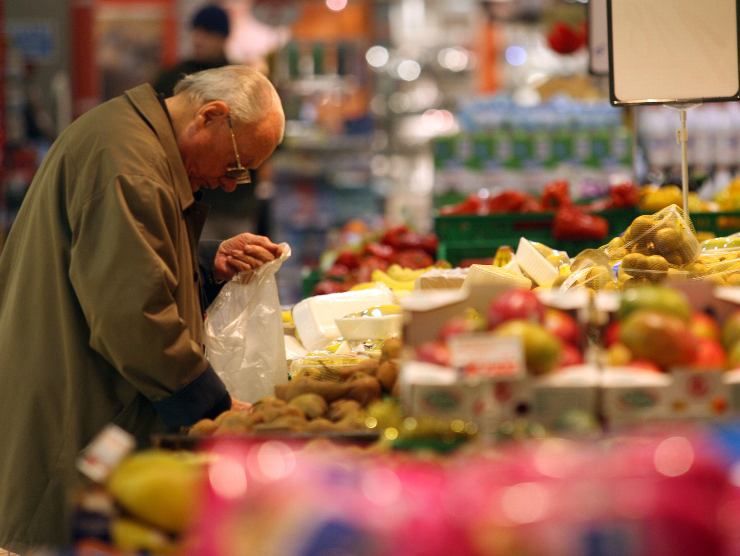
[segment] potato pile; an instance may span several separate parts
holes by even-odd
[[[380,398],[383,393],[395,393],[399,366],[397,361],[401,351],[401,342],[397,339],[389,339],[384,342],[380,360],[369,357],[357,358],[357,364],[346,365],[347,357],[326,355],[312,365],[304,365],[289,382],[275,387],[275,395],[264,398],[255,403],[249,411],[228,410],[214,420],[204,419],[195,424],[188,433],[193,436],[232,435],[269,431],[314,432],[364,430],[365,410],[368,404]]]

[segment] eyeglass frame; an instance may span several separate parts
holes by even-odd
[[[227,115],[227,120],[231,137],[232,144],[236,160],[236,166],[227,167],[224,177],[235,180],[238,185],[244,185],[251,184],[251,175],[249,169],[242,165],[238,151],[236,141],[233,125],[230,115]]]

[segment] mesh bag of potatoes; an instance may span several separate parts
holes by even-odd
[[[558,287],[561,292],[577,287],[585,287],[596,291],[617,289],[617,283],[608,258],[602,249],[587,249],[578,254],[572,261],[569,275],[561,274],[552,285]]]
[[[651,215],[641,215],[635,218],[623,235],[612,239],[603,249],[611,263],[619,268],[618,274],[619,286],[626,286],[643,284],[649,282],[658,282],[668,277],[689,275],[684,269],[696,260],[700,253],[701,247],[690,222],[685,219],[682,210],[675,205],[671,205]]]

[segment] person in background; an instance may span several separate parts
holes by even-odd
[[[0,257],[0,460],[0,547],[22,554],[36,545],[63,547],[71,540],[68,497],[80,481],[74,465],[79,453],[107,423],[114,423],[135,436],[141,448],[149,443],[152,434],[191,425],[204,417],[214,417],[235,403],[205,357],[203,346],[203,313],[206,307],[200,286],[224,281],[241,272],[249,272],[280,255],[280,247],[265,237],[247,233],[198,247],[198,238],[207,212],[199,200],[202,190],[222,189],[230,193],[249,181],[249,171],[263,164],[283,138],[285,119],[278,93],[262,74],[245,66],[227,66],[192,74],[179,82],[172,97],[164,100],[146,83],[94,108],[73,122],[55,141],[34,178]]]
[[[183,61],[172,67],[162,71],[153,84],[155,90],[166,97],[172,96],[175,85],[183,76],[205,70],[224,66],[228,64],[225,52],[225,44],[230,32],[230,24],[227,12],[216,4],[210,4],[197,11],[192,18],[190,28],[191,50],[192,48],[191,58]]]
[[[245,230],[265,235],[269,234],[269,199],[258,198],[257,191],[269,190],[270,184],[261,180],[262,172],[253,172],[251,187],[239,188],[236,192],[228,194],[221,190],[209,190],[204,193],[203,201],[208,204],[210,217],[203,230],[203,237],[210,239],[223,238]],[[192,57],[162,72],[153,84],[154,89],[166,98],[172,95],[175,83],[184,76],[201,70],[219,67],[228,64],[224,49],[231,28],[228,13],[216,4],[210,4],[198,10],[192,17],[190,34]],[[249,65],[265,73],[267,68],[265,63],[260,69],[257,62]]]

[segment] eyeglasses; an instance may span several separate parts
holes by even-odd
[[[234,180],[237,185],[251,184],[251,176],[249,170],[241,164],[241,162],[237,147],[232,121],[229,114],[227,115],[227,119],[236,161],[236,166],[227,168],[224,177]]]

